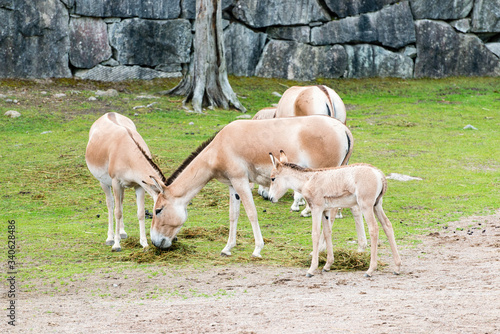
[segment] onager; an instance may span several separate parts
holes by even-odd
[[[108,233],[105,245],[112,245],[112,251],[121,251],[120,239],[127,238],[123,222],[123,206],[124,188],[133,187],[136,193],[137,209],[140,231],[140,243],[145,249],[148,245],[145,227],[145,216],[144,203],[145,191],[152,196],[155,203],[158,196],[156,189],[146,185],[142,181],[150,178],[150,175],[162,180],[166,180],[159,168],[152,160],[151,154],[144,140],[137,131],[134,123],[128,117],[112,112],[104,115],[94,122],[89,133],[89,140],[85,155],[87,166],[95,178],[100,181],[101,186],[106,196],[106,202],[108,210]],[[113,234],[113,209],[116,222],[116,228]]]
[[[277,107],[275,116],[276,118],[296,116],[306,116],[320,114],[327,115],[339,120],[344,124],[346,124],[346,108],[340,96],[332,89],[323,85],[319,85],[315,86],[293,86],[285,91],[280,100]]]
[[[387,183],[384,175],[379,169],[367,164],[356,164],[334,168],[314,169],[304,168],[289,162],[284,152],[280,150],[280,161],[270,152],[273,169],[271,175],[270,198],[271,202],[277,202],[290,188],[302,194],[312,208],[312,237],[313,249],[311,266],[307,273],[308,278],[313,276],[318,266],[320,229],[323,221],[323,231],[327,246],[327,261],[322,271],[329,271],[334,261],[333,249],[331,237],[330,210],[342,207],[359,207],[367,222],[371,243],[371,257],[369,269],[364,276],[370,277],[377,268],[378,225],[375,219],[375,214],[380,222],[389,242],[395,263],[395,274],[399,274],[401,264],[401,260],[397,250],[393,228],[382,207],[383,196],[387,189]]]
[[[332,89],[324,85],[318,85],[314,86],[293,86],[287,89],[283,94],[276,108],[265,108],[256,113],[253,119],[278,118],[298,116],[323,115],[327,115],[339,120],[346,125],[346,108],[340,96]],[[291,211],[300,211],[300,205],[306,204],[301,195],[296,192],[294,195],[294,201],[291,207]],[[268,199],[269,188],[263,186],[259,186],[258,192],[264,199]],[[310,208],[306,205],[306,208],[301,212],[301,216],[306,217],[310,216]],[[342,218],[340,210],[337,213],[337,218]]]
[[[317,168],[336,166],[346,163],[351,155],[353,139],[349,129],[339,121],[326,116],[312,116],[305,118],[271,119],[265,120],[240,120],[230,123],[211,139],[207,141],[188,157],[166,182],[152,176],[153,183],[150,187],[156,187],[159,193],[155,206],[151,230],[151,241],[157,248],[169,248],[183,224],[187,219],[187,206],[193,197],[213,178],[229,186],[230,200],[229,216],[230,224],[229,236],[227,244],[221,253],[230,257],[232,248],[236,245],[237,224],[241,201],[252,226],[255,242],[255,248],[252,255],[259,258],[264,243],[258,222],[257,211],[253,200],[250,182],[269,186],[272,165],[268,157],[268,152],[277,152],[277,148],[285,147],[293,159],[303,165]],[[147,183],[149,178],[144,178]]]

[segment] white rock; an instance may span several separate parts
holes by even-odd
[[[4,115],[8,117],[15,118],[17,118],[21,116],[21,113],[17,112],[19,111],[12,110],[10,110],[4,113]]]
[[[98,99],[95,97],[90,97],[89,96],[88,101],[95,101]]]
[[[61,98],[66,96],[66,94],[62,93],[57,93],[59,94],[54,94],[53,97],[56,98]]]
[[[466,130],[470,129],[471,130],[478,130],[477,128],[469,124],[467,125],[462,129]]]
[[[114,97],[118,96],[118,94],[117,90],[113,89],[109,89],[106,91],[99,90],[95,92],[96,96],[107,97]]]
[[[391,173],[385,178],[393,180],[407,182],[405,181],[419,180],[423,180],[423,179],[418,177],[414,177],[406,175],[395,173]]]

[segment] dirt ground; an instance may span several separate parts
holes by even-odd
[[[500,213],[500,209],[494,216],[471,217],[450,223],[448,228],[422,237],[422,243],[415,246],[400,248],[403,263],[401,276],[391,274],[392,258],[387,246],[383,246],[380,254],[381,260],[389,265],[376,272],[372,278],[365,278],[362,272],[331,272],[305,278],[306,268],[272,268],[247,265],[196,269],[173,269],[160,267],[149,270],[102,271],[91,277],[82,277],[56,293],[49,287],[42,287],[35,292],[23,292],[18,302],[17,325],[14,330],[2,318],[1,331],[47,333],[307,333],[500,333]]]

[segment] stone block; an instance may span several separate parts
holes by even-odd
[[[319,4],[317,0],[256,0],[252,1],[244,0],[238,0],[234,5],[232,12],[235,18],[252,27],[257,28],[279,25],[304,25],[314,21],[321,21],[323,22],[331,20],[329,14]]]
[[[90,18],[83,18],[71,18],[69,26],[70,49],[69,56],[69,60],[74,67],[81,68],[91,68],[108,59],[113,55],[108,40],[106,23],[102,19]]]
[[[413,61],[410,57],[384,49],[383,47],[367,44],[361,44],[359,45],[346,45],[345,47],[348,57],[348,65],[346,77],[351,78],[382,77],[412,78],[414,65]]]
[[[191,25],[189,21],[184,19],[168,20],[146,20],[134,18],[136,19],[129,19],[110,25],[109,32],[109,42],[116,52],[114,56],[122,65],[137,65],[154,67],[163,64],[171,64],[188,63],[190,60],[190,55],[192,40]]]
[[[267,44],[264,49],[262,57],[256,69],[256,76],[271,78],[282,78],[292,80],[306,81],[318,78],[338,78],[344,75],[347,65],[347,55],[343,47],[339,45],[319,46],[315,46],[289,41],[285,41],[273,40]]]
[[[385,7],[380,11],[373,13],[363,14],[359,16],[332,21],[319,27],[312,28],[311,33],[311,44],[316,45],[339,44],[356,42],[377,43],[394,48],[399,48],[415,42],[415,31],[414,24],[410,8],[408,2],[406,1],[394,5]]]
[[[447,23],[442,21],[422,20],[416,21],[417,43],[417,57],[415,67],[415,77],[425,77],[438,78],[452,76],[496,76],[500,75],[500,61],[484,44],[478,37],[472,34],[462,34],[458,33]]]
[[[58,0],[18,0],[14,2],[4,1],[0,9],[0,22],[2,22],[0,30],[0,71],[0,77],[33,78],[60,77],[71,77],[68,58],[69,46],[68,28],[69,14],[64,4]]]
[[[466,17],[470,14],[475,0],[459,0],[461,1],[453,0],[410,0],[413,13],[415,19],[427,19],[450,20],[461,19]]]
[[[226,61],[228,73],[240,76],[253,76],[255,73],[255,68],[260,59],[267,37],[265,33],[257,33],[247,28],[243,25],[236,23],[232,23],[224,32],[224,37]]]
[[[113,17],[130,18],[135,17],[151,19],[171,19],[178,18],[181,13],[180,0],[101,0],[74,0],[75,4],[74,13],[79,15],[93,17]]]
[[[168,73],[138,66],[122,66],[110,67],[99,65],[89,70],[77,70],[74,76],[83,79],[112,82],[136,79],[143,80],[149,80],[157,78],[166,78],[181,77],[182,75],[180,72]]]

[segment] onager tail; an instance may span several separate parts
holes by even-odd
[[[344,159],[341,164],[342,165],[347,165],[349,161],[350,157],[352,153],[352,149],[353,137],[351,133],[350,132],[346,132],[346,134],[348,145],[346,155]]]
[[[336,118],[337,118],[335,107],[335,106],[331,99],[330,95],[328,91],[324,85],[317,85],[317,86],[327,97],[329,102],[333,109],[334,115],[331,114],[330,107],[328,104],[326,105],[328,110],[329,116]]]
[[[387,181],[385,177],[383,175],[382,180],[382,189],[376,200],[374,204],[374,207],[377,206],[380,200],[383,196],[387,190]]]

